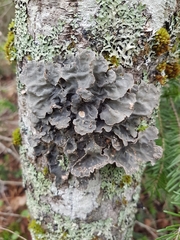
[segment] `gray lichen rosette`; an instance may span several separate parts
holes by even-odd
[[[96,56],[93,51],[84,50],[75,55],[68,56],[65,61],[58,60],[57,63],[29,62],[20,76],[20,82],[25,85],[22,94],[24,94],[27,108],[27,114],[30,118],[34,129],[33,133],[29,134],[29,144],[34,147],[34,153],[38,157],[45,153],[51,172],[55,174],[58,182],[66,174],[70,173],[78,177],[85,177],[109,163],[114,163],[119,167],[123,167],[127,173],[131,174],[136,171],[141,163],[150,161],[153,163],[162,156],[162,151],[160,147],[155,145],[154,141],[157,137],[158,131],[154,126],[149,126],[143,131],[139,131],[138,127],[142,119],[149,119],[154,109],[158,104],[160,93],[155,84],[142,82],[138,85],[134,82],[133,75],[127,72],[120,66],[113,69],[109,68],[108,61],[101,56]]]

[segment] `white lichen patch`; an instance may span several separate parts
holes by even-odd
[[[37,1],[30,1],[27,8],[28,14],[28,19],[29,31],[31,35],[35,37],[36,41],[38,35],[43,35],[47,36],[51,35],[54,26],[56,26],[59,21],[62,20],[62,16],[65,16],[70,8],[69,3],[69,1],[54,1],[52,4],[50,0],[41,0],[41,2]]]
[[[69,188],[63,189],[64,188],[59,189],[58,190],[54,184],[53,184],[51,188],[51,191],[54,196],[61,199],[61,204],[54,202],[50,200],[49,202],[52,210],[57,213],[61,214],[61,215],[70,217],[70,219],[74,219],[77,218],[82,219],[80,220],[86,219],[87,215],[97,208],[98,206],[97,199],[100,192],[100,187],[101,187],[100,183],[99,174],[96,174],[96,177],[87,181],[87,186],[83,189],[84,188],[79,188],[76,186],[74,181],[71,181],[70,184]]]
[[[94,17],[96,13],[98,8],[97,1],[95,0],[82,0],[78,2],[78,18],[81,19],[81,26],[85,29],[89,29],[91,26],[91,28],[96,24],[95,21]],[[94,20],[94,24],[93,22]]]
[[[150,0],[152,1],[146,0],[129,0],[129,3],[132,4],[139,2],[140,2],[143,4],[145,4],[148,10],[150,17],[148,21],[149,29],[153,30],[154,32],[161,28],[163,26],[164,22],[168,20],[169,12],[175,10],[176,2],[176,0]]]

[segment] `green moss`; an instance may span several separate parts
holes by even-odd
[[[135,129],[138,131],[142,131],[146,130],[149,126],[147,122],[144,120],[142,120],[138,127]]]
[[[17,128],[13,131],[12,136],[12,140],[14,145],[19,146],[22,144],[22,140],[20,130],[20,128]]]
[[[63,232],[61,238],[60,236],[60,240],[66,240],[68,235],[67,231]]]
[[[151,61],[155,61],[157,65],[155,72],[153,72],[154,80],[158,82],[162,85],[167,84],[165,83],[169,81],[167,80],[175,79],[180,76],[180,57],[179,52],[180,40],[179,36],[180,26],[180,17],[176,14],[174,14],[169,21],[170,24],[169,29],[169,33],[166,28],[162,27],[156,32],[151,47],[152,45],[152,50],[155,52],[156,58]]]
[[[33,219],[33,221],[32,219],[28,226],[28,228],[32,233],[33,231],[33,235],[34,235],[36,240],[41,240],[39,239],[43,240],[44,238],[44,240],[46,239],[42,236],[45,235],[45,231],[39,223],[37,223],[37,221]]]
[[[43,168],[42,172],[44,176],[47,176],[49,172],[49,170],[47,166]]]
[[[177,59],[171,62],[165,62],[165,61],[157,65],[159,66],[156,67],[157,71],[157,75],[156,73],[155,78],[158,82],[160,82],[161,85],[164,85],[167,81],[167,79],[175,79],[180,76],[180,66],[179,59]]]
[[[118,67],[120,65],[120,61],[118,57],[114,55],[115,56],[111,55],[113,56],[109,55],[109,53],[107,52],[103,52],[102,54],[107,61],[109,62],[109,66],[112,67]]]
[[[12,21],[9,25],[8,29],[9,31],[7,37],[6,44],[5,42],[4,48],[5,54],[8,61],[11,62],[15,60],[16,48],[14,46],[15,33],[14,32],[14,26],[15,24],[13,19]]]
[[[122,179],[121,181],[125,184],[129,184],[128,185],[132,183],[132,177],[129,175],[124,175],[123,174]]]
[[[33,219],[33,221],[32,219],[28,226],[29,229],[35,232],[37,233],[35,234],[44,234],[45,232],[45,231],[41,226],[40,224],[36,222],[37,221]]]
[[[160,72],[165,71],[166,67],[166,62],[164,60],[164,62],[157,64],[159,65],[155,68]]]
[[[154,39],[155,43],[153,47],[154,52],[155,50],[156,56],[159,56],[169,51],[170,37],[170,36],[166,29],[162,27],[163,28],[161,28],[156,32],[155,37]]]
[[[177,61],[173,61],[175,62],[171,62],[166,64],[165,73],[167,75],[168,79],[174,79],[178,77],[179,77],[180,73],[180,63]]]

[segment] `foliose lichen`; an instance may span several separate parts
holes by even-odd
[[[121,67],[109,69],[108,63],[103,56],[95,56],[95,52],[88,50],[84,50],[74,56],[70,54],[63,63],[60,57],[56,63],[48,63],[31,61],[27,64],[19,78],[21,83],[24,84],[24,90],[26,101],[28,108],[31,112],[30,116],[36,130],[36,136],[31,135],[29,140],[34,148],[35,156],[40,156],[45,154],[49,165],[50,171],[55,174],[58,181],[62,178],[67,179],[69,172],[77,177],[84,177],[103,167],[109,163],[114,163],[119,167],[123,167],[128,174],[130,174],[137,170],[140,163],[150,161],[154,163],[156,159],[160,158],[162,153],[161,148],[155,145],[154,141],[157,137],[158,130],[154,127],[150,126],[142,132],[137,131],[140,119],[151,115],[158,102],[160,93],[154,84],[142,82],[138,85],[134,82],[133,75],[127,72]],[[67,171],[60,166],[64,157],[64,153],[68,161]],[[55,136],[54,143],[51,143],[54,135]]]
[[[28,229],[32,232],[33,236],[34,234],[37,240],[43,239],[45,240],[44,236],[42,239],[42,235],[45,235],[45,231],[39,223],[34,219],[33,220],[32,219],[28,225]]]

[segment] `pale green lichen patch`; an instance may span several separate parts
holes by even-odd
[[[146,121],[145,119],[141,121],[139,125],[136,129],[138,131],[142,131],[146,130],[149,126],[148,121],[147,123],[147,119]]]
[[[37,60],[43,59],[48,61],[53,59],[54,55],[60,54],[65,55],[70,52],[76,51],[79,46],[79,40],[76,34],[81,35],[89,42],[86,46],[99,53],[103,53],[110,63],[110,65],[116,66],[120,64],[126,66],[132,66],[133,62],[133,55],[139,53],[142,46],[139,46],[138,41],[144,34],[144,30],[143,30],[147,20],[144,13],[145,9],[143,5],[139,4],[131,6],[123,1],[97,0],[98,9],[94,16],[93,15],[92,24],[93,28],[88,26],[88,29],[83,29],[84,25],[79,25],[80,19],[76,14],[70,23],[68,23],[69,19],[61,20],[53,27],[51,33],[46,36],[42,35],[36,36],[35,41],[33,38],[28,32],[28,28],[27,9],[26,2],[20,1],[16,5],[15,31],[16,31],[15,45],[17,49],[16,57],[20,62],[24,56],[28,60],[32,59]],[[73,35],[63,43],[58,43],[58,38],[65,29],[64,27],[67,23],[72,29],[75,34]]]
[[[143,30],[147,20],[144,14],[145,8],[142,4],[138,4],[131,6],[124,1],[101,0],[97,0],[99,7],[95,17],[96,25],[91,29],[87,32],[86,36],[89,40],[91,44],[92,49],[107,55],[111,58],[116,59],[116,65],[120,63],[125,66],[132,66],[133,62],[132,59],[133,55],[138,53],[141,50],[138,44],[138,41],[144,34]]]
[[[112,237],[111,230],[112,224],[111,219],[95,221],[91,223],[82,223],[78,224],[74,222],[68,218],[62,218],[57,215],[55,215],[55,222],[58,223],[57,232],[58,234],[58,231],[61,237],[62,237],[65,231],[67,233],[66,238],[68,240],[80,240],[84,239],[88,240],[92,240],[92,239],[95,234],[99,236],[104,236],[106,240],[113,240],[113,235]],[[54,240],[57,238],[52,238],[50,239]]]
[[[125,173],[123,168],[118,168],[113,165],[108,165],[103,168],[100,171],[102,179],[102,182],[101,187],[104,193],[105,198],[112,199],[116,199],[115,203],[116,207],[121,206],[118,219],[118,226],[120,226],[121,231],[121,238],[124,239],[131,239],[132,230],[134,221],[134,214],[136,213],[137,209],[137,204],[139,197],[140,189],[140,185],[139,185],[144,168],[145,165],[142,165],[136,173],[131,176],[126,174]]]
[[[39,200],[40,202],[42,195],[46,196],[47,194],[51,194],[50,190],[51,182],[47,179],[45,177],[42,172],[38,172],[33,164],[28,161],[27,156],[27,149],[24,145],[20,147],[20,151],[21,163],[23,171],[23,181],[24,185],[28,186],[29,182],[31,185],[31,187],[27,189],[26,193],[27,197],[27,204],[29,208],[31,214],[34,218],[39,219],[43,219],[43,215],[49,211],[50,207],[46,204],[42,205],[39,205]]]
[[[67,171],[69,170],[69,161],[66,155],[65,154],[61,155],[61,156],[58,160],[60,167],[61,165],[62,170]]]
[[[101,189],[103,190],[105,198],[111,199],[115,197],[116,196],[124,196],[124,194],[129,187],[134,183],[134,174],[131,176],[126,174],[123,168],[119,167],[119,168],[114,165],[108,164],[100,170],[102,182],[101,185]]]
[[[109,164],[107,165],[101,169],[100,168],[101,179],[102,177],[101,189],[102,189],[104,193],[104,197],[107,198],[111,199],[115,196],[121,195],[123,191],[121,187],[120,189],[120,184],[123,174],[125,173],[123,168],[118,168],[113,165]]]
[[[48,36],[39,35],[36,41],[34,41],[33,37],[30,35],[28,31],[27,8],[26,4],[21,1],[15,5],[16,12],[15,19],[15,34],[16,32],[15,44],[17,51],[15,55],[15,56],[18,61],[22,61],[22,60],[25,56],[27,60],[39,60],[43,58],[44,60],[51,61],[54,56],[63,52],[65,50],[64,49],[63,45],[59,45],[55,43],[58,34],[62,33],[64,24],[61,20],[57,23],[56,27],[52,28],[51,34]]]
[[[140,186],[141,178],[145,168],[145,164],[144,164],[140,166],[138,171],[134,174],[132,176],[131,181],[132,179],[132,184],[134,188],[125,186],[127,187],[124,188],[123,198],[123,202],[121,211],[119,212],[118,225],[120,227],[122,234],[122,239],[131,239],[132,237],[132,232],[133,230],[135,213],[137,212],[137,205],[141,188]],[[124,180],[127,179],[127,176],[126,176]],[[124,178],[123,176],[122,180]]]
[[[111,232],[112,223],[110,219],[95,221],[91,223],[86,223],[82,221],[79,223],[70,219],[69,217],[64,217],[60,215],[54,213],[49,204],[45,202],[47,194],[51,198],[53,199],[54,194],[50,191],[51,183],[42,173],[37,171],[33,165],[34,164],[29,163],[26,156],[27,150],[25,146],[22,146],[20,151],[22,166],[24,173],[24,182],[27,186],[30,182],[30,186],[26,192],[27,198],[27,202],[30,212],[34,219],[31,222],[29,226],[33,239],[37,240],[41,239],[46,240],[50,239],[53,240],[62,239],[65,235],[67,240],[83,240],[81,239],[91,240],[94,235],[104,236],[108,240],[114,240]],[[48,214],[48,219],[45,219]],[[51,221],[47,220],[49,219],[50,217]]]

